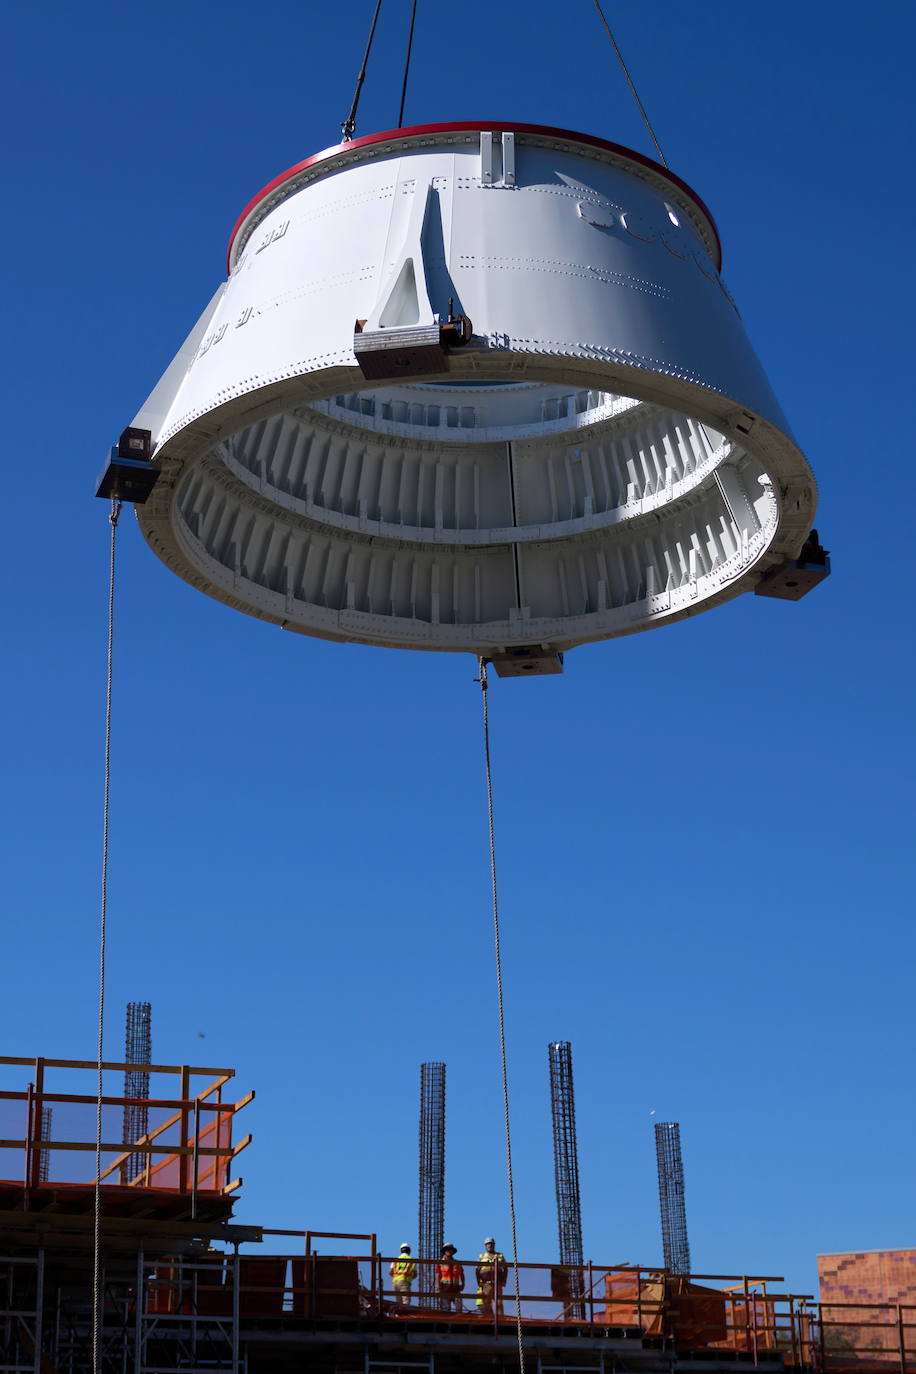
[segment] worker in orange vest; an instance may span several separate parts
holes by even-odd
[[[389,1274],[393,1281],[393,1286],[396,1298],[396,1305],[399,1310],[409,1309],[411,1302],[411,1290],[413,1281],[416,1275],[416,1265],[411,1256],[411,1248],[408,1243],[401,1244],[399,1257],[393,1261],[389,1268]]]
[[[465,1285],[465,1274],[463,1266],[454,1259],[456,1249],[455,1245],[448,1244],[443,1247],[440,1260],[435,1267],[436,1286],[440,1297],[440,1306],[443,1311],[450,1311],[453,1303],[455,1313],[463,1313],[462,1295]]]

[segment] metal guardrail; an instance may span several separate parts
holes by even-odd
[[[193,1194],[234,1191],[241,1181],[229,1179],[229,1165],[251,1140],[250,1135],[233,1144],[233,1117],[255,1096],[251,1092],[237,1102],[223,1102],[223,1088],[234,1075],[231,1070],[185,1066],[139,1065],[107,1061],[105,1071],[140,1071],[177,1078],[178,1094],[162,1097],[136,1098],[103,1094],[103,1167],[98,1180],[105,1185]],[[0,1091],[0,1182],[19,1184],[25,1189],[95,1185],[95,1094],[50,1090],[49,1070],[97,1072],[97,1064],[87,1061],[3,1058],[0,1065],[29,1067],[33,1078],[24,1091]],[[145,1108],[150,1126],[139,1139],[123,1140],[123,1109],[127,1105]],[[194,1076],[212,1080],[195,1093],[190,1085]],[[53,1119],[53,1135],[47,1135],[47,1124]],[[130,1162],[140,1160],[140,1168],[129,1169]]]
[[[755,1365],[774,1362],[826,1374],[916,1374],[916,1305],[861,1303],[818,1303],[808,1295],[783,1292],[778,1276],[674,1275],[661,1269],[589,1263],[579,1267],[523,1261],[519,1266],[521,1314],[525,1325],[548,1325],[607,1332],[610,1327],[636,1333],[679,1351],[729,1352],[746,1357]],[[375,1253],[374,1236],[342,1236],[334,1233],[264,1231],[264,1235],[300,1236],[305,1244],[299,1254],[241,1257],[237,1269],[242,1317],[387,1319],[417,1326],[442,1321],[496,1332],[516,1318],[513,1276],[489,1306],[479,1303],[475,1274],[477,1258],[457,1259],[465,1270],[465,1288],[459,1299],[444,1299],[435,1282],[435,1261],[416,1259],[417,1273],[408,1298],[394,1289],[389,1270],[396,1257]],[[318,1253],[316,1240],[369,1240],[369,1253],[354,1256]]]
[[[593,1264],[577,1267],[527,1263],[521,1265],[523,1315],[527,1337],[554,1336],[558,1327],[599,1338],[621,1330],[673,1355],[691,1354],[713,1365],[720,1356],[775,1371],[791,1366],[807,1374],[916,1374],[916,1305],[813,1302],[810,1298],[771,1291],[772,1279],[671,1275],[659,1270]],[[429,1336],[440,1342],[445,1322],[461,1344],[462,1329],[513,1340],[514,1300],[503,1293],[504,1313],[480,1314],[472,1285],[468,1285],[465,1312],[442,1311],[439,1291],[425,1285],[421,1268],[407,1307],[394,1291],[387,1271],[392,1258],[376,1254],[352,1256],[315,1253],[316,1233],[311,1233],[309,1254],[259,1255],[215,1252],[166,1258],[138,1253],[136,1272],[105,1285],[103,1327],[128,1360],[135,1351],[138,1369],[151,1343],[221,1354],[214,1368],[239,1368],[249,1327],[256,1335],[266,1327],[303,1350],[314,1322],[327,1318],[350,1334],[364,1321],[367,1342],[377,1341],[382,1325],[398,1340],[398,1327],[410,1331],[413,1345],[423,1348],[423,1323],[436,1324]],[[17,1257],[22,1274],[11,1283],[4,1317],[19,1322],[17,1341],[29,1344],[29,1352],[74,1350],[84,1358],[90,1337],[86,1304],[63,1301],[63,1321],[47,1323],[42,1338],[40,1278],[25,1273],[36,1260]],[[585,1304],[582,1317],[569,1315],[568,1303],[551,1290],[559,1279],[581,1285],[576,1300]]]
[[[829,1301],[812,1305],[812,1326],[816,1368],[821,1371],[885,1371],[889,1374],[913,1374],[916,1369],[916,1304],[880,1303],[865,1300],[858,1302]]]
[[[756,1363],[768,1356],[801,1366],[812,1365],[812,1321],[805,1308],[806,1299],[772,1289],[776,1277],[679,1276],[657,1269],[589,1263],[580,1267],[523,1261],[519,1266],[522,1323],[608,1331],[609,1327],[655,1339],[674,1349],[743,1352]],[[496,1332],[517,1318],[512,1276],[501,1290],[481,1294],[476,1278],[477,1258],[456,1259],[464,1268],[465,1286],[461,1295],[445,1295],[435,1282],[435,1261],[415,1259],[416,1274],[409,1293],[396,1290],[389,1270],[397,1257],[371,1253],[348,1255],[319,1253],[314,1245],[320,1234],[264,1231],[263,1236],[299,1234],[305,1243],[298,1254],[241,1256],[238,1271],[240,1313],[260,1319],[314,1319],[389,1320],[416,1325],[445,1322]],[[162,1294],[168,1293],[169,1274],[160,1270],[154,1283]],[[220,1279],[213,1296],[225,1305],[225,1279]],[[199,1287],[197,1301],[208,1304],[208,1284]],[[165,1305],[184,1299],[161,1297]],[[326,1237],[330,1239],[371,1239],[367,1237]]]

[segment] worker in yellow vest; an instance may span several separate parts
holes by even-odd
[[[389,1268],[389,1274],[393,1281],[397,1310],[404,1310],[409,1309],[411,1302],[411,1290],[413,1281],[416,1275],[416,1265],[411,1256],[411,1246],[406,1243],[401,1245],[399,1257],[393,1261]]]
[[[477,1291],[476,1305],[479,1315],[492,1316],[495,1302],[497,1315],[503,1316],[502,1292],[508,1275],[508,1268],[504,1255],[495,1250],[495,1238],[489,1237],[485,1239],[485,1250],[479,1257],[476,1269]]]

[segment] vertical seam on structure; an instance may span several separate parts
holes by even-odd
[[[93,1233],[93,1289],[92,1364],[93,1374],[99,1374],[99,1357],[101,1305],[100,1263],[101,1163],[103,1075],[103,1051],[108,861],[113,656],[113,645],[117,528],[122,502],[113,499],[109,519],[111,527],[108,609],[106,706],[105,723],[100,922],[99,931],[99,982],[97,1072],[97,1104]]]
[[[509,1207],[510,1211],[518,1351],[520,1374],[525,1374],[519,1276],[516,1217],[511,1146],[510,1118],[501,961],[497,879],[491,761],[489,735],[487,661],[482,655],[479,659],[479,681],[482,694],[484,749],[487,794],[490,864],[496,971],[500,1051],[505,1132]],[[493,1298],[497,1315],[499,1310],[498,1271],[495,1276]]]
[[[507,441],[506,446],[511,518],[513,529],[518,527],[513,447],[511,441]],[[517,608],[521,611],[522,605],[521,572],[520,563],[521,555],[518,539],[513,539],[512,546],[513,566],[515,583],[516,603]]]

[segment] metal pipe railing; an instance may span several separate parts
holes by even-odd
[[[550,1288],[558,1270],[568,1276],[571,1267],[524,1261],[520,1264],[522,1321],[535,1326],[540,1322],[577,1329],[617,1327],[665,1337],[674,1350],[732,1351],[750,1356],[757,1366],[777,1357],[783,1365],[833,1374],[869,1369],[881,1374],[913,1374],[916,1321],[916,1304],[818,1303],[803,1295],[766,1290],[775,1280],[710,1275],[702,1285],[692,1276],[668,1275],[663,1270],[632,1267],[606,1267],[590,1262],[575,1274],[585,1301],[580,1314]],[[427,1279],[415,1283],[410,1294],[396,1293],[387,1271],[394,1258],[375,1252],[354,1256],[302,1252],[294,1254],[214,1258],[208,1261],[158,1261],[146,1287],[159,1317],[179,1316],[192,1291],[195,1311],[200,1317],[238,1311],[243,1325],[246,1319],[338,1318],[342,1316],[416,1324],[449,1322],[498,1333],[515,1319],[515,1296],[507,1289],[482,1302],[476,1292],[475,1259],[462,1261],[467,1278],[460,1311],[443,1312],[438,1287]],[[189,1266],[196,1266],[193,1287],[189,1285]]]

